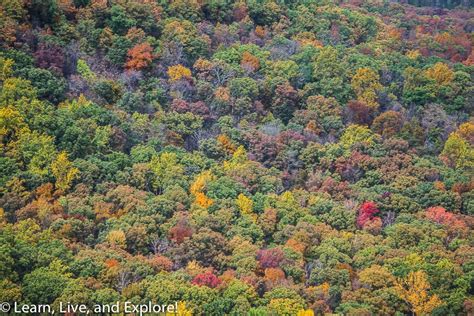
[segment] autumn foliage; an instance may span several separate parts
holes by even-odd
[[[154,57],[153,52],[153,48],[147,43],[142,43],[136,45],[128,51],[127,56],[128,56],[127,61],[125,65],[127,69],[138,70],[142,70],[150,65]]]
[[[178,312],[163,312],[164,316],[216,315],[281,316],[346,315],[474,315],[473,285],[474,267],[474,126],[473,93],[474,89],[473,2],[468,0],[350,1],[267,0],[237,1],[172,0],[6,0],[0,2],[0,301],[4,305],[54,306],[66,302],[104,305],[127,301],[178,305]]]
[[[396,284],[396,288],[397,294],[411,306],[411,309],[415,315],[429,315],[432,311],[443,303],[436,294],[432,295],[429,294],[430,286],[429,282],[428,282],[426,273],[422,271],[418,271],[414,272],[410,272],[405,279],[399,279]]]
[[[167,72],[168,76],[171,81],[177,81],[181,79],[189,79],[191,76],[191,70],[181,65],[176,65],[168,68]]]
[[[241,65],[241,67],[250,71],[254,71],[259,69],[260,63],[257,57],[254,56],[248,52],[244,52],[242,56]]]
[[[375,203],[371,201],[366,201],[368,202],[365,202],[360,206],[357,218],[357,225],[361,228],[363,227],[370,222],[376,219],[376,214],[380,212]]]
[[[211,288],[215,288],[221,284],[220,278],[219,280],[216,275],[215,275],[211,272],[207,271],[207,272],[200,274],[196,275],[192,281],[191,283],[195,285],[202,286],[206,286]]]
[[[359,68],[356,72],[351,81],[351,85],[356,95],[359,102],[363,102],[372,108],[376,108],[378,105],[377,99],[377,95],[380,90],[382,86],[379,82],[379,75],[370,68]]]
[[[178,222],[174,227],[170,229],[169,233],[170,235],[170,239],[174,241],[179,244],[183,242],[186,238],[191,237],[193,233],[192,229],[186,222],[182,220],[182,221]]]
[[[263,249],[258,252],[257,257],[258,260],[260,264],[260,267],[264,269],[271,268],[275,268],[279,266],[280,264],[284,259],[284,254],[281,249],[277,248],[273,248],[269,249]]]

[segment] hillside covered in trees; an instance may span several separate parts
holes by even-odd
[[[473,315],[474,311],[474,108],[474,12],[467,1],[437,1],[438,9],[380,0],[231,1],[227,0],[2,0],[0,8],[0,302],[57,305],[61,302],[100,304],[128,301],[138,303],[179,303],[181,315],[422,315]]]

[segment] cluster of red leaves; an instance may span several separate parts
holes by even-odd
[[[183,113],[190,112],[201,117],[206,120],[211,119],[211,116],[210,111],[207,105],[202,101],[200,101],[192,103],[188,103],[187,101],[180,99],[175,99],[174,101],[173,99],[171,106],[171,110],[179,113]]]
[[[208,271],[207,272],[196,275],[192,281],[192,284],[200,286],[206,286],[211,288],[215,288],[221,284],[221,280],[215,275],[212,272]]]
[[[362,228],[369,222],[377,218],[375,215],[379,212],[379,210],[374,202],[370,201],[366,201],[360,206],[358,215],[357,220],[357,225],[361,228]]]

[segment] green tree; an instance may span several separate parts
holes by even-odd
[[[183,179],[184,175],[184,167],[178,162],[176,153],[171,153],[166,152],[154,157],[151,160],[149,164],[150,168],[154,175],[154,178],[152,184],[155,189],[159,192],[161,192],[170,185],[175,184],[177,180]]]
[[[60,260],[55,260],[47,267],[43,267],[36,269],[24,277],[24,282],[23,291],[25,299],[34,304],[49,304],[51,303],[62,294],[65,288],[71,280],[71,273],[68,272],[68,268]]]
[[[349,86],[347,80],[347,64],[341,56],[337,49],[331,46],[327,46],[319,50],[315,59],[313,66],[314,89],[310,84],[308,87],[315,92],[312,94],[319,94],[328,97],[333,97],[340,101],[346,101],[349,94]]]
[[[258,87],[256,81],[248,77],[243,77],[241,78],[236,78],[230,81],[229,83],[229,87],[231,95],[235,98],[239,98],[246,97],[253,99],[258,96]]]

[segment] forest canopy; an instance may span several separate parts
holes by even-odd
[[[179,302],[179,315],[424,315],[472,315],[474,311],[474,35],[474,12],[470,1],[410,1],[406,4],[383,0],[207,1],[181,0],[8,0],[0,2],[0,302],[57,305],[62,302],[91,305],[121,302],[172,304]]]

